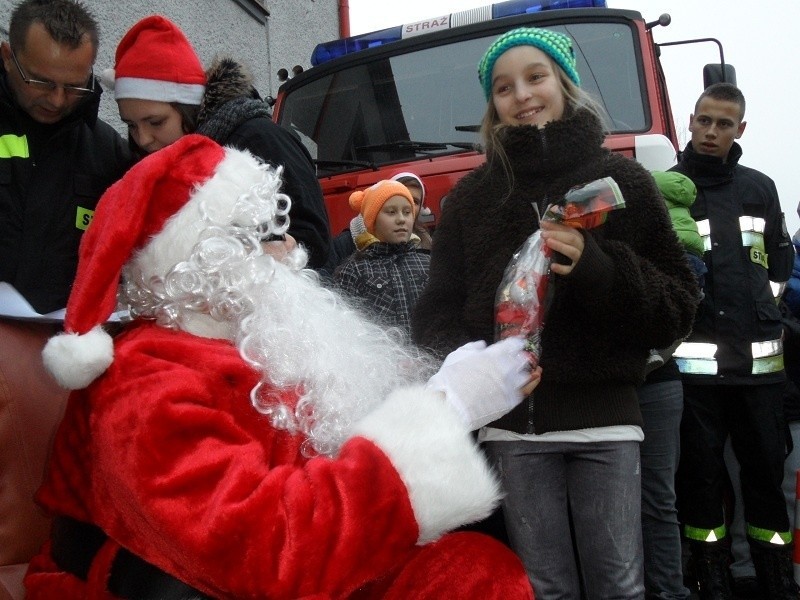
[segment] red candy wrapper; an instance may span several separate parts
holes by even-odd
[[[552,253],[541,238],[541,230],[536,230],[511,257],[497,292],[495,304],[495,336],[497,340],[516,335],[528,338],[525,348],[530,354],[533,368],[538,364],[541,353],[541,336],[552,289],[550,285]],[[604,223],[610,211],[624,208],[625,202],[617,184],[612,178],[606,177],[569,190],[562,201],[548,205],[542,217],[543,221],[559,222],[576,228],[591,229]]]

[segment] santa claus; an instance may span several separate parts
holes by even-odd
[[[38,500],[56,518],[51,538],[31,564],[25,581],[29,599],[126,598],[533,598],[522,564],[506,547],[478,533],[445,533],[489,515],[499,498],[498,485],[469,432],[511,409],[538,380],[539,371],[530,374],[519,338],[492,345],[470,344],[451,354],[435,374],[431,362],[394,332],[375,325],[303,269],[305,252],[288,241],[263,242],[286,231],[289,199],[280,193],[280,174],[246,153],[221,147],[201,136],[189,135],[139,163],[103,197],[82,243],[78,273],[67,308],[64,334],[51,339],[44,351],[45,363],[62,385],[73,390]],[[103,326],[120,301],[133,317],[112,340]]]

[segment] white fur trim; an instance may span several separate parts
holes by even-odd
[[[48,370],[62,387],[72,390],[85,388],[105,371],[112,364],[114,351],[112,338],[100,326],[96,326],[84,335],[69,333],[63,333],[49,339],[42,352],[44,363]]]
[[[108,68],[103,70],[99,73],[98,77],[102,85],[107,89],[113,91],[115,86],[115,68]]]
[[[485,458],[456,413],[446,403],[440,394],[425,390],[421,385],[394,391],[385,402],[356,424],[353,432],[372,441],[387,454],[406,485],[420,532],[418,543],[426,543],[455,528],[487,517],[498,503],[501,496],[499,484]]]
[[[218,165],[213,176],[193,191],[191,197],[184,206],[168,219],[160,232],[134,256],[133,260],[146,278],[154,276],[165,277],[168,271],[188,257],[200,237],[201,231],[210,225],[204,218],[204,212],[212,223],[223,226],[229,225],[235,216],[231,214],[236,198],[249,191],[252,186],[262,183],[265,177],[277,177],[274,171],[265,172],[258,160],[247,152],[225,148],[225,157]]]
[[[115,100],[130,98],[167,102],[175,102],[184,104],[197,105],[201,104],[206,86],[198,84],[185,84],[167,81],[127,77],[118,77],[114,83]]]

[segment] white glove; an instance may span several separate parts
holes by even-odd
[[[428,390],[444,393],[446,400],[456,410],[470,430],[475,430],[504,415],[520,403],[523,398],[522,387],[528,382],[530,375],[530,365],[527,354],[523,351],[524,339],[517,337],[511,337],[488,346],[483,341],[467,343],[454,351],[447,356],[438,372],[431,377],[426,386]]]

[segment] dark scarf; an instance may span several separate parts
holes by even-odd
[[[197,132],[211,138],[221,144],[225,144],[232,133],[242,122],[259,117],[271,118],[269,107],[258,95],[252,84],[252,79],[241,64],[229,58],[224,58],[214,62],[207,72],[208,82],[199,114]]]

